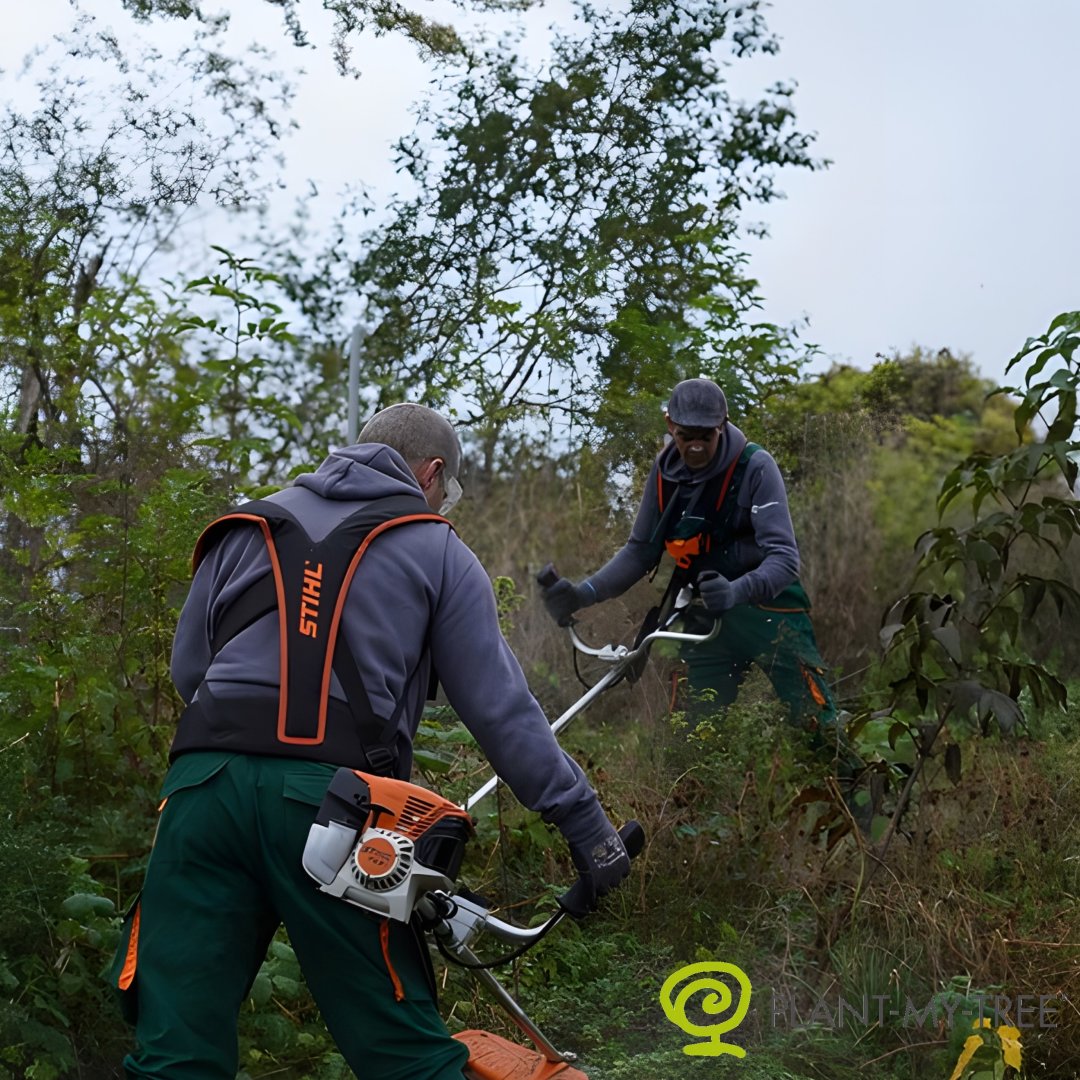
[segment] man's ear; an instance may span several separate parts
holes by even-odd
[[[665,418],[667,426],[668,433],[673,436],[676,426],[669,416],[665,412]]]
[[[422,490],[426,492],[438,474],[440,469],[444,466],[444,461],[440,458],[434,458],[426,460],[422,463],[419,469],[415,474],[418,482]]]

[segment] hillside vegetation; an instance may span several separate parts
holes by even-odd
[[[735,421],[776,456],[786,476],[821,647],[864,771],[847,801],[761,680],[749,682],[727,717],[690,733],[683,722],[679,658],[657,647],[641,680],[612,688],[564,734],[615,820],[639,819],[648,839],[626,885],[585,922],[562,925],[503,975],[555,1042],[577,1052],[591,1080],[665,1080],[686,1075],[805,1080],[858,1077],[1071,1080],[1080,1073],[1080,814],[1076,564],[1080,311],[1062,314],[1017,352],[1000,393],[964,357],[930,348],[812,377],[803,327],[768,324],[742,242],[785,172],[826,168],[784,82],[743,100],[728,83],[728,66],[779,50],[757,0],[651,0],[579,5],[534,65],[513,39],[470,29],[473,15],[521,12],[531,0],[460,0],[456,26],[434,23],[407,1],[326,0],[334,66],[352,75],[357,35],[399,34],[421,52],[426,93],[392,147],[396,192],[295,190],[296,217],[281,220],[281,158],[293,91],[272,53],[308,44],[310,4],[267,0],[255,43],[237,46],[226,17],[187,0],[81,0],[68,32],[27,60],[28,107],[7,100],[0,115],[0,958],[0,1079],[115,1078],[130,1038],[104,975],[149,857],[162,778],[181,706],[168,674],[172,637],[199,531],[226,507],[283,485],[344,441],[350,419],[407,399],[445,410],[461,431],[468,457],[456,526],[490,571],[509,639],[546,711],[555,717],[600,676],[545,615],[533,579],[550,559],[573,578],[595,569],[623,543],[662,430],[662,407],[677,380],[704,375],[723,384]],[[348,1074],[319,1020],[286,937],[278,935],[242,1012],[243,1080],[331,1080]],[[559,837],[501,792],[481,805],[462,880],[522,920],[540,919],[575,875]],[[747,1056],[697,1057],[660,1003],[667,978],[689,964],[738,965],[753,988],[747,1016],[729,1036]],[[432,707],[420,730],[417,780],[464,799],[488,774],[445,702]],[[663,576],[584,615],[580,631],[591,643],[631,642]],[[449,1025],[511,1029],[462,971],[439,970]],[[689,995],[686,1014],[707,1030],[720,990]],[[219,226],[226,245],[207,249],[197,230]],[[348,115],[333,90],[322,114]]]
[[[969,365],[945,354],[898,357],[866,373],[842,370],[792,386],[742,423],[773,445],[789,477],[820,634],[878,810],[869,837],[857,831],[801,734],[789,728],[764,679],[749,684],[725,721],[688,739],[679,724],[679,661],[657,650],[639,683],[615,687],[567,729],[563,742],[588,771],[613,818],[641,820],[649,840],[627,886],[592,919],[563,927],[510,969],[509,981],[533,1015],[600,1080],[662,1077],[736,1067],[761,1077],[950,1076],[983,1000],[1042,1001],[1044,1023],[1021,1031],[1026,1076],[1071,1077],[1080,1054],[1072,1002],[1080,1000],[1077,927],[1080,715],[1064,696],[1077,659],[1066,645],[1078,628],[1067,545],[1075,530],[1073,408],[1077,369],[1061,363],[1079,326],[1072,315],[1047,335],[1059,374],[991,399]],[[128,1037],[102,976],[149,854],[157,793],[180,704],[166,676],[170,641],[195,536],[231,493],[177,429],[129,428],[122,460],[87,457],[100,430],[70,426],[82,445],[44,445],[9,428],[4,437],[4,552],[0,857],[6,918],[0,936],[0,1066],[14,1077],[113,1076]],[[594,663],[574,672],[568,639],[544,614],[531,579],[549,557],[571,576],[596,568],[624,539],[635,497],[606,483],[612,464],[593,448],[555,458],[533,445],[495,474],[469,473],[457,527],[494,576],[511,642],[549,716],[565,710],[599,674]],[[573,874],[558,836],[501,795],[478,808],[479,831],[462,878],[527,918],[543,913]],[[244,1014],[244,1061],[248,1076],[344,1076],[283,937],[275,945]],[[738,963],[755,987],[750,1011],[736,1035],[746,1060],[693,1060],[659,1006],[660,986],[675,969],[700,960]],[[463,799],[487,773],[446,707],[434,707],[421,733],[425,781]],[[624,597],[587,613],[580,630],[592,642],[630,640],[658,585],[643,582]],[[451,1025],[507,1027],[462,972],[450,972],[443,999]],[[1037,384],[1063,391],[1047,430],[1031,428]],[[992,1027],[971,1067],[1005,1068],[1001,1038]],[[936,380],[954,387],[953,395],[918,390]]]

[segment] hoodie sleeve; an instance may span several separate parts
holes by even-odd
[[[759,449],[750,460],[739,502],[744,504],[744,492],[749,492],[748,506],[754,541],[763,558],[754,569],[732,581],[734,604],[751,604],[766,603],[797,579],[800,565],[798,549],[789,510],[785,486],[778,465],[768,452]]]
[[[660,520],[659,499],[657,493],[658,461],[654,461],[647,480],[631,534],[621,549],[615,553],[609,561],[586,580],[595,593],[597,602],[610,599],[622,594],[650,571],[661,556],[663,549],[662,540],[655,537],[656,528]]]
[[[491,581],[472,552],[454,536],[447,546],[442,590],[431,626],[431,654],[448,700],[476,740],[501,779],[507,783],[519,801],[559,828],[571,846],[592,833],[607,820],[596,796],[579,766],[559,746],[543,711],[529,689],[523,672],[500,631]]]
[[[185,704],[190,704],[209,667],[211,657],[210,636],[208,626],[208,616],[213,576],[208,561],[204,561],[196,573],[184,605],[181,611],[174,636],[171,658],[171,675],[178,692]]]

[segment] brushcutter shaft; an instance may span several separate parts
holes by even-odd
[[[613,682],[617,680],[621,673],[620,669],[612,669],[583,696],[550,725],[553,734],[557,735],[570,720],[585,708]],[[469,798],[463,807],[470,812],[478,802],[496,788],[500,778],[495,774],[487,781]]]

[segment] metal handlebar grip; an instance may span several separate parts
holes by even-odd
[[[590,910],[590,898],[587,894],[588,883],[580,877],[569,890],[558,899],[559,906],[579,919],[581,914]],[[644,847],[645,835],[642,827],[635,819],[627,822],[617,832],[622,840],[628,856],[631,860],[637,857]]]
[[[539,573],[536,578],[537,584],[543,588],[547,588],[555,584],[559,579],[559,575],[553,562],[548,562]]]

